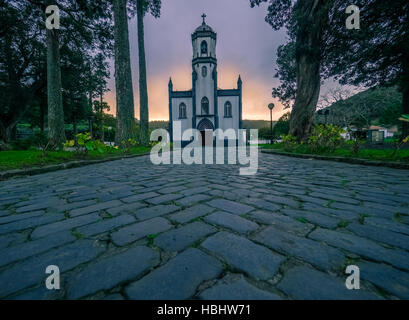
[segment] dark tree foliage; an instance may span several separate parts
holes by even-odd
[[[279,67],[275,76],[280,79],[281,83],[279,87],[273,88],[272,92],[272,96],[279,99],[287,109],[291,106],[291,102],[295,100],[297,87],[296,84],[296,75],[297,69],[295,57],[295,48],[296,50],[295,42],[290,42],[286,44],[278,47],[277,54],[277,64]]]
[[[398,89],[402,96],[401,114],[409,114],[409,2],[405,0],[384,1],[380,0],[358,0],[353,3],[360,8],[361,29],[354,32],[343,27],[342,13],[345,12],[346,4],[339,0],[333,12],[334,25],[330,30],[332,40],[327,45],[323,72],[326,77],[333,76],[343,84],[362,85],[369,87],[383,85],[392,86],[397,85]],[[405,137],[409,135],[409,123],[403,123],[402,136]]]
[[[283,115],[282,115],[274,126],[273,129],[273,134],[275,138],[278,138],[282,136],[282,135],[286,135],[289,133],[290,125],[290,112],[288,112]]]
[[[51,39],[45,25],[45,7],[54,1],[42,0],[15,0],[6,2],[0,1],[1,20],[8,23],[0,25],[1,41],[0,77],[1,81],[1,114],[2,140],[8,140],[9,136],[18,121],[29,119],[32,125],[39,125],[42,130],[47,112],[47,102],[50,110],[50,95],[45,88],[53,84],[52,93],[54,100],[51,117],[54,121],[49,122],[49,132],[50,138],[55,140],[56,144],[61,143],[64,138],[64,119],[69,122],[78,120],[86,116],[86,96],[89,92],[100,91],[98,82],[106,82],[108,66],[104,64],[105,71],[97,75],[93,75],[90,67],[99,56],[104,60],[112,54],[112,29],[111,12],[105,1],[99,0],[58,1],[58,6],[60,10],[60,31],[52,34]],[[47,46],[51,43],[56,54],[53,59],[47,61]],[[47,72],[55,76],[56,72],[61,74],[61,81],[47,81]]]
[[[40,25],[37,17],[43,13],[39,10],[34,9],[28,4],[15,3],[4,1],[0,1],[0,18],[1,22],[0,27],[0,140],[8,143],[13,137],[13,133],[17,124],[21,119],[30,106],[34,104],[35,99],[41,96],[46,85],[45,42],[45,38],[42,25]]]
[[[286,0],[250,0],[251,7],[258,5],[262,2],[269,2],[266,20],[275,31],[286,26],[290,39],[290,43],[279,48],[278,57],[278,76],[282,82],[281,86],[273,90],[273,96],[278,98],[288,106],[293,98],[294,100],[290,123],[290,133],[294,135],[300,140],[305,139],[310,133],[320,89],[320,69],[324,51],[322,44],[326,42],[328,26],[330,22],[329,13],[333,0],[300,0],[296,1]]]
[[[402,95],[402,113],[409,114],[409,2],[405,0],[388,1],[380,0],[357,0],[352,3],[342,0],[330,0],[323,2],[314,0],[249,0],[252,6],[258,5],[262,2],[269,2],[266,20],[275,30],[286,27],[291,41],[279,48],[277,64],[278,68],[276,76],[281,80],[281,85],[273,90],[273,96],[279,98],[287,107],[294,101],[291,122],[291,132],[300,138],[308,134],[308,130],[300,131],[299,127],[308,128],[308,123],[312,123],[310,113],[317,100],[314,90],[305,90],[314,83],[319,87],[318,81],[332,76],[343,84],[362,85],[368,87],[382,85],[398,85]],[[345,24],[347,16],[346,7],[353,4],[360,8],[360,30],[348,30]],[[403,136],[409,135],[407,122],[403,127]],[[315,65],[316,77],[311,73],[311,67]],[[314,13],[310,10],[315,4],[318,9]],[[316,18],[311,20],[311,14]],[[302,78],[307,79],[304,84]],[[310,92],[306,97],[305,92]],[[306,68],[307,63],[310,67]]]

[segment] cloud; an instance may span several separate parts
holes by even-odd
[[[155,19],[148,14],[145,19],[145,41],[148,75],[149,116],[151,120],[168,120],[168,81],[171,76],[176,90],[191,89],[191,68],[192,50],[190,37],[195,28],[201,24],[201,16],[204,11],[207,15],[207,23],[217,32],[218,84],[220,88],[232,88],[237,86],[237,80],[239,73],[243,80],[243,119],[262,119],[269,120],[269,112],[267,104],[274,101],[277,106],[273,111],[273,119],[278,119],[283,113],[281,104],[271,98],[271,88],[279,82],[273,78],[275,66],[275,54],[278,46],[285,42],[285,31],[274,32],[264,20],[266,9],[265,5],[251,9],[247,0],[162,0],[162,14],[159,19]],[[135,105],[135,114],[139,119],[138,62],[137,31],[136,19],[132,19],[129,23],[131,58]],[[111,60],[111,78],[108,84],[111,90],[104,97],[111,107],[111,113],[115,114],[116,110],[113,62]]]

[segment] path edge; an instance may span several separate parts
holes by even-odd
[[[106,159],[88,160],[80,160],[67,162],[59,164],[43,166],[44,167],[34,167],[22,169],[8,170],[9,171],[0,172],[0,181],[4,181],[17,176],[30,176],[44,173],[73,168],[81,167],[89,165],[130,158],[140,157],[150,155],[150,151],[145,153],[138,154],[132,155],[127,155],[105,158]]]
[[[264,153],[279,155],[286,156],[301,158],[323,160],[341,162],[353,164],[374,166],[383,167],[388,167],[398,169],[404,169],[409,170],[409,164],[397,162],[377,161],[363,159],[357,158],[352,158],[332,156],[317,155],[311,154],[305,154],[293,153],[281,151],[270,149],[261,149],[261,152]]]

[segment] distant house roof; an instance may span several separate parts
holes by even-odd
[[[385,130],[392,133],[393,131],[393,133],[398,131],[398,129],[396,125],[388,128],[380,126],[371,125],[369,128],[369,130]]]
[[[387,130],[386,128],[379,126],[371,125],[369,128],[369,130]]]

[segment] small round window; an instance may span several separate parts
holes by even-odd
[[[208,67],[204,66],[202,68],[202,76],[205,77],[207,76],[207,68]]]

